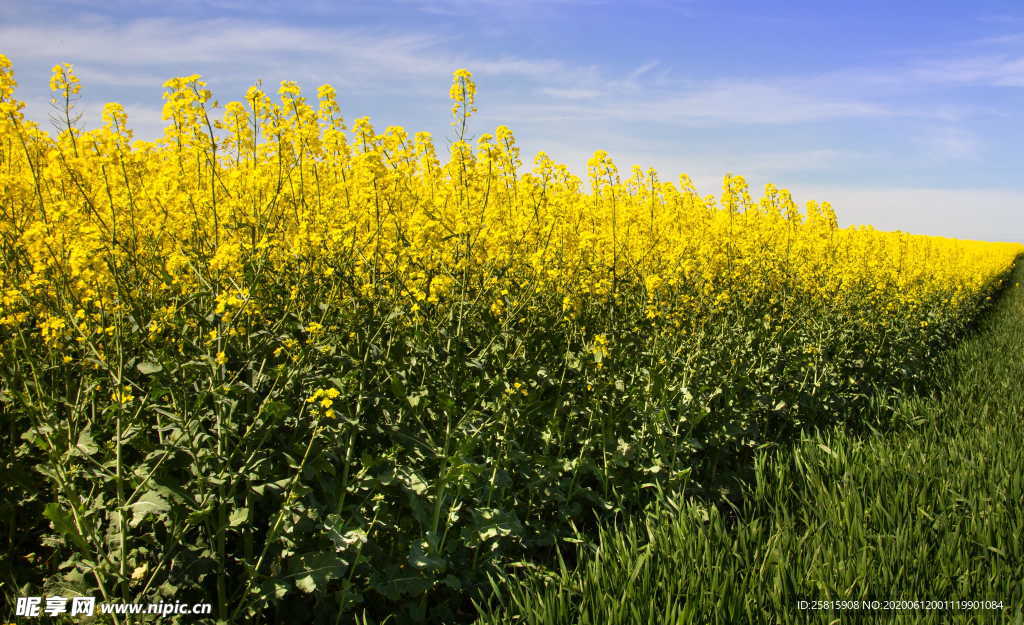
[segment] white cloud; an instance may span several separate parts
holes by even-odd
[[[626,80],[635,80],[654,69],[659,65],[659,61],[651,61],[642,65],[631,72]]]
[[[995,55],[926,63],[912,72],[912,77],[926,82],[956,84],[973,84],[1010,87],[1024,87],[1024,56],[1018,57],[1003,55]]]
[[[978,158],[982,147],[981,137],[963,127],[937,127],[929,130],[918,139],[918,143],[930,159],[939,161],[954,160],[974,160]]]
[[[553,98],[567,100],[584,100],[598,97],[603,93],[599,90],[593,89],[569,88],[564,89],[558,88],[543,88],[540,92]]]
[[[357,85],[419,77],[446,80],[454,69],[467,66],[480,75],[540,78],[566,72],[561,62],[549,59],[526,59],[513,56],[478,58],[447,51],[442,37],[419,34],[369,32],[363,29],[333,29],[276,25],[225,19],[195,21],[164,18],[136,20],[122,24],[99,18],[88,25],[0,25],[0,39],[13,57],[44,61],[48,63],[71,62],[79,67],[83,80],[88,74],[99,82],[123,84],[159,84],[172,75],[197,72],[205,74],[237,75],[236,68],[245,68],[246,80],[260,77],[252,73],[297,74],[315,72],[344,77],[343,84]]]
[[[532,122],[547,121],[581,121],[652,122],[685,127],[703,127],[762,124],[767,125],[791,124],[848,118],[868,118],[888,116],[896,114],[882,106],[862,99],[821,96],[759,82],[730,81],[713,83],[688,89],[683,93],[662,91],[650,93],[617,92],[603,99],[600,104],[583,102],[594,90],[587,88],[566,87],[558,90],[542,89],[541,93],[563,100],[575,100],[571,103],[539,99],[500,103],[491,109],[489,117],[503,117],[507,119],[527,119]]]
[[[136,20],[122,24],[100,19],[84,28],[80,25],[9,25],[0,27],[0,37],[9,49],[25,57],[101,63],[110,66],[149,66],[217,64],[259,61],[285,54],[315,54],[323,58],[347,58],[354,62],[374,61],[374,65],[386,64],[405,67],[414,73],[433,68],[433,64],[420,54],[438,41],[424,35],[397,35],[385,36],[354,30],[332,31],[322,29],[247,23],[222,19],[193,22],[166,18]]]
[[[785,124],[841,118],[872,117],[890,115],[889,111],[883,107],[864,100],[824,97],[809,93],[802,93],[767,83],[730,81],[712,85],[695,93],[672,100],[657,103],[652,109],[651,113],[687,121],[701,125],[719,123],[769,124]]]
[[[1020,33],[1015,33],[985,37],[975,40],[973,43],[985,45],[1006,45],[1020,43],[1024,43],[1024,32]]]
[[[520,79],[533,83],[544,98],[505,97],[501,109],[506,121],[525,118],[531,120],[651,121],[686,126],[709,126],[733,124],[786,124],[844,118],[875,117],[890,114],[884,107],[857,96],[828,96],[810,80],[782,82],[739,80],[698,83],[676,79],[657,59],[648,61],[617,77],[595,66],[582,66],[551,58],[528,58],[511,55],[488,57],[451,51],[451,40],[436,35],[396,32],[384,33],[355,28],[334,29],[226,19],[188,20],[173,18],[149,18],[120,22],[93,16],[62,24],[9,24],[0,26],[0,38],[13,57],[54,63],[66,61],[74,63],[85,84],[156,87],[171,76],[198,72],[211,79],[243,80],[292,78],[322,80],[340,88],[373,90],[398,86],[410,93],[443,93],[453,69],[465,66],[482,78]],[[522,85],[497,83],[499,89],[522,92]],[[461,7],[466,3],[446,1],[418,4]]]
[[[479,13],[483,11],[493,11],[497,9],[534,11],[538,9],[548,9],[560,6],[590,8],[602,6],[610,4],[612,0],[401,0],[401,4],[407,5],[424,12],[442,15],[450,15],[454,16]]]
[[[542,79],[546,76],[562,74],[566,72],[566,67],[562,62],[551,60],[531,60],[511,58],[502,58],[498,59],[480,59],[464,61],[466,67],[470,69],[476,75],[515,76],[519,76],[538,79]]]

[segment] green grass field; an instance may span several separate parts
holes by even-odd
[[[742,487],[742,503],[734,507],[666,498],[649,514],[602,530],[595,544],[585,544],[577,566],[495,580],[496,597],[478,621],[482,625],[513,623],[543,624],[796,623],[1024,623],[1024,468],[1020,462],[1024,436],[1024,293],[1011,285],[974,333],[936,364],[933,394],[902,397],[894,407],[886,427],[868,433],[836,430],[806,436],[793,446],[759,454],[752,479]],[[994,601],[998,609],[949,603]],[[1018,265],[1010,285],[1023,279],[1024,270]]]

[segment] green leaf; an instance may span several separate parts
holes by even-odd
[[[83,455],[89,456],[97,453],[98,448],[88,427],[80,432],[76,446],[76,449]]]
[[[514,514],[493,508],[480,508],[474,512],[472,525],[463,530],[463,537],[467,544],[474,547],[494,539],[511,536],[518,536],[522,534],[522,525]]]
[[[398,476],[408,489],[417,495],[422,495],[430,489],[429,485],[420,474],[413,470],[408,469],[404,469]]]
[[[283,598],[287,593],[289,589],[287,585],[281,582],[277,581],[273,581],[272,584],[273,596],[278,599]]]
[[[321,551],[301,555],[296,559],[291,561],[290,568],[297,577],[296,586],[305,593],[312,593],[316,588],[327,585],[330,581],[341,579],[344,575],[348,567],[348,562],[332,551]]]
[[[389,378],[389,383],[391,392],[398,398],[406,398],[406,391],[404,386],[397,376],[391,375]]]
[[[208,505],[203,508],[191,512],[187,517],[189,524],[199,524],[203,522],[212,515],[214,508],[212,505]]]
[[[143,494],[136,502],[131,505],[133,512],[133,516],[130,525],[135,528],[149,514],[158,515],[165,513],[170,507],[167,501],[156,491],[150,490]]]
[[[288,415],[292,410],[290,406],[286,403],[278,400],[274,400],[266,403],[263,407],[261,413],[271,418],[279,418]]]
[[[50,502],[44,507],[43,516],[51,521],[56,532],[67,538],[83,553],[89,553],[88,545],[82,535],[76,529],[71,515],[65,512],[58,503]]]
[[[364,529],[353,529],[342,533],[345,523],[341,516],[337,514],[329,514],[326,520],[325,527],[328,531],[328,535],[335,548],[336,553],[342,553],[367,542],[367,535]]]
[[[158,363],[150,361],[143,361],[138,364],[137,368],[142,374],[147,375],[151,375],[159,372],[163,370],[163,366]]]
[[[290,476],[276,481],[253,486],[251,490],[262,497],[268,489],[272,493],[278,493],[284,490],[288,485],[291,480]]]
[[[421,576],[410,576],[400,577],[395,575],[386,577],[385,576],[384,581],[373,584],[371,587],[391,601],[397,601],[406,597],[413,597],[423,593],[433,586],[433,580],[425,578]]]
[[[409,564],[416,569],[426,571],[444,571],[447,566],[447,561],[442,557],[431,553],[431,549],[428,541],[422,541],[413,544],[408,560]]]
[[[235,527],[247,522],[250,520],[250,508],[239,508],[232,511],[229,516],[229,526]]]

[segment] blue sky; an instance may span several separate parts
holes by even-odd
[[[433,132],[441,147],[449,133],[447,91],[452,70],[466,66],[477,79],[479,112],[471,129],[480,134],[504,123],[514,130],[528,164],[539,149],[580,172],[595,149],[608,150],[622,172],[634,164],[656,167],[664,180],[690,173],[703,193],[718,193],[725,172],[745,175],[758,195],[767,181],[790,189],[801,203],[810,199],[832,201],[843,224],[870,223],[880,228],[975,239],[1024,241],[1024,5],[1019,1],[893,2],[713,2],[709,0],[397,0],[309,1],[302,4],[234,0],[15,2],[0,6],[0,51],[12,60],[30,118],[46,122],[49,70],[57,62],[71,62],[82,80],[84,126],[97,126],[103,102],[121,101],[139,137],[159,136],[162,82],[172,76],[201,73],[222,103],[238,98],[258,78],[273,92],[281,79],[297,80],[311,97],[320,83],[334,84],[347,120],[369,114],[378,130],[393,124]]]

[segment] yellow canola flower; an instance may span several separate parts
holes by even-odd
[[[0,205],[0,239],[6,263],[0,278],[0,329],[25,326],[54,350],[100,332],[114,340],[114,325],[87,315],[120,304],[125,293],[156,305],[140,323],[156,337],[177,334],[179,323],[203,333],[207,343],[235,340],[253,330],[279,321],[261,309],[270,295],[258,293],[265,282],[274,282],[288,307],[335,297],[345,306],[371,302],[397,323],[430,324],[439,319],[463,319],[471,308],[501,328],[511,328],[525,315],[544,314],[576,332],[596,305],[636,301],[636,323],[665,334],[682,331],[728,310],[775,306],[764,324],[788,325],[784,302],[811,300],[845,311],[867,332],[882,332],[894,317],[930,331],[947,319],[970,314],[1023,250],[1021,246],[876,231],[868,226],[844,226],[828,202],[797,203],[788,190],[769,184],[758,199],[741,176],[724,176],[720,196],[701,196],[685,173],[674,182],[648,168],[619,169],[606,151],[595,151],[582,178],[541,152],[526,169],[512,131],[505,125],[453,143],[444,158],[430,134],[393,126],[379,133],[365,116],[346,127],[334,88],[324,84],[309,103],[296,82],[281,82],[276,101],[258,84],[220,110],[199,74],[170,79],[164,84],[164,136],[153,142],[134,141],[122,106],[105,106],[102,126],[87,132],[69,131],[53,137],[22,117],[11,62],[0,54]],[[462,128],[476,110],[477,87],[468,69],[454,71],[449,92],[455,123]],[[219,331],[177,320],[174,304],[212,288]],[[51,74],[51,89],[68,97],[81,87],[69,65],[57,65]],[[583,333],[585,345],[599,365],[611,353],[610,338]],[[303,343],[285,335],[276,354],[299,360]],[[333,330],[313,321],[301,328],[319,344]],[[57,309],[60,302],[76,302],[77,315]],[[323,390],[312,403],[335,399]]]

